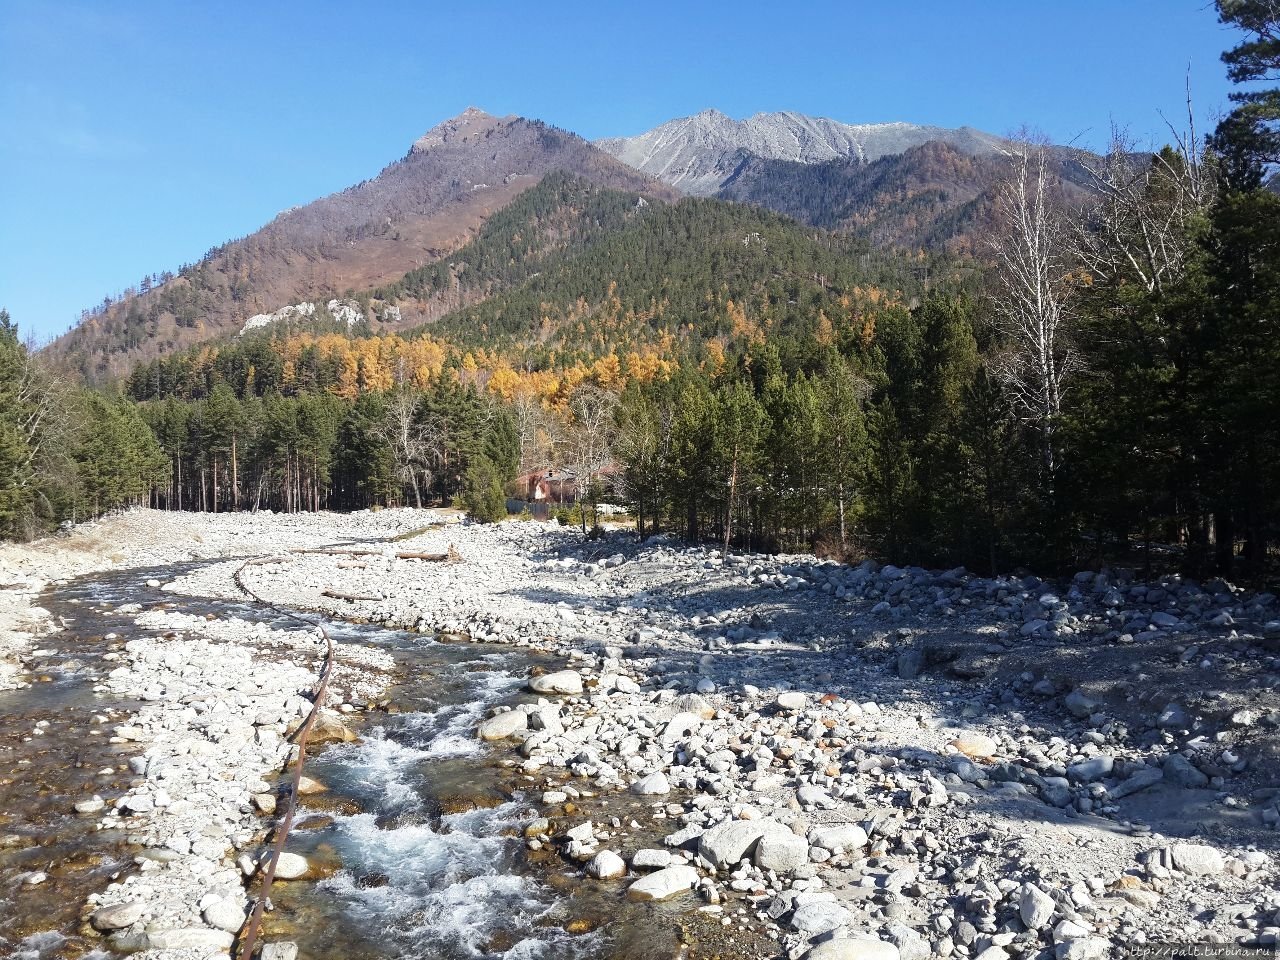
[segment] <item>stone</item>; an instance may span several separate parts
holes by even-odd
[[[1194,875],[1214,875],[1222,873],[1225,868],[1225,861],[1221,853],[1212,847],[1205,845],[1183,843],[1174,845],[1171,849],[1172,860],[1175,868],[1182,872]]]
[[[665,900],[682,893],[689,892],[697,885],[699,878],[697,870],[689,865],[676,865],[666,867],[648,875],[631,884],[627,891],[628,898],[634,900]]]
[[[758,841],[754,856],[754,864],[764,870],[772,870],[780,874],[788,874],[808,864],[809,860],[808,851],[809,845],[806,839],[793,833],[778,831],[764,834]]]
[[[1008,960],[1009,954],[1007,950],[998,945],[992,945],[978,953],[975,960]]]
[[[1114,758],[1108,754],[1100,754],[1089,759],[1067,766],[1067,779],[1077,782],[1093,782],[1110,773],[1114,765]]]
[[[227,931],[234,933],[238,932],[243,925],[246,913],[242,906],[224,898],[220,898],[214,901],[204,908],[202,915],[205,922],[215,929]]]
[[[834,902],[826,901],[816,901],[802,904],[796,908],[790,921],[791,927],[807,937],[812,938],[839,929],[850,922],[852,915],[848,910]]]
[[[666,725],[662,734],[663,745],[670,746],[684,739],[690,734],[701,726],[703,719],[698,714],[691,712],[680,712],[671,718]]]
[[[299,795],[304,796],[313,795],[327,792],[327,787],[318,781],[306,776],[302,776],[299,781],[297,791]]]
[[[310,867],[308,861],[301,855],[289,852],[282,852],[276,865],[275,879],[290,880],[303,878],[308,874]]]
[[[94,911],[90,918],[90,922],[94,929],[105,932],[126,928],[139,921],[143,916],[146,910],[145,904],[137,902],[128,902],[102,907]]]
[[[75,803],[74,808],[77,813],[84,814],[90,814],[102,811],[105,807],[105,801],[100,797],[96,795],[90,799]]]
[[[577,695],[583,693],[583,684],[582,677],[573,670],[564,670],[534,677],[529,681],[529,688],[533,691],[539,693],[566,695]]]
[[[1173,703],[1167,705],[1157,718],[1156,725],[1162,729],[1185,729],[1191,726],[1190,717],[1181,706]]]
[[[259,960],[297,960],[299,951],[296,943],[289,941],[283,941],[263,945],[259,954]]]
[[[528,714],[523,711],[514,710],[500,713],[482,722],[479,727],[478,732],[480,739],[487,741],[495,741],[505,739],[528,728]]]
[[[357,735],[347,727],[339,715],[326,710],[320,712],[311,730],[308,741],[312,744],[343,743],[358,741]]]
[[[1111,955],[1111,943],[1106,939],[1095,937],[1083,937],[1059,943],[1055,949],[1055,960],[1104,960]]]
[[[643,796],[662,795],[669,793],[671,788],[668,779],[663,771],[659,770],[633,783],[630,788],[632,793]]]
[[[776,822],[768,819],[728,820],[704,832],[699,839],[699,854],[715,868],[731,868],[750,855],[761,837],[768,832],[792,833]]]
[[[808,840],[813,845],[837,853],[844,851],[859,849],[866,845],[868,838],[866,831],[858,824],[838,824],[832,825],[816,826],[809,831]]]
[[[1022,886],[1019,898],[1019,914],[1024,924],[1029,930],[1038,931],[1048,925],[1054,913],[1056,905],[1052,897],[1034,884],[1027,883]]]
[[[234,934],[223,930],[215,930],[202,927],[189,927],[165,930],[149,931],[147,935],[147,945],[150,950],[173,951],[229,951],[234,942]]]
[[[1094,713],[1099,705],[1077,688],[1067,695],[1064,699],[1064,705],[1073,716],[1079,719],[1086,719]]]
[[[1152,767],[1143,767],[1108,792],[1113,799],[1119,799],[1148,788],[1161,781],[1165,775],[1162,770]]]
[[[815,946],[803,955],[803,960],[900,960],[899,949],[892,944],[882,941],[865,937],[854,937],[850,938],[830,940]]]
[[[1163,777],[1173,784],[1188,788],[1200,788],[1207,787],[1210,778],[1193,765],[1189,759],[1179,753],[1173,753],[1166,757],[1162,765]]]
[[[660,869],[671,865],[673,856],[669,851],[649,848],[642,848],[634,853],[631,862],[632,869]]]
[[[791,691],[779,693],[775,701],[776,706],[781,710],[785,711],[794,712],[804,710],[807,704],[807,698],[805,694],[801,692]]]
[[[617,853],[607,850],[601,850],[587,864],[585,868],[586,875],[599,879],[606,880],[617,879],[625,876],[627,869],[626,863]]]
[[[949,744],[959,752],[971,758],[982,759],[991,757],[996,754],[998,747],[995,741],[990,737],[975,731],[967,730],[957,735]]]

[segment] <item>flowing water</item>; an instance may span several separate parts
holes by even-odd
[[[680,928],[693,903],[662,905],[627,903],[623,884],[590,882],[552,853],[533,860],[520,838],[520,827],[536,813],[500,760],[507,748],[489,749],[474,739],[476,722],[495,704],[518,702],[529,667],[556,665],[527,651],[481,645],[441,643],[419,635],[345,624],[329,625],[336,642],[376,644],[393,652],[406,678],[392,692],[399,714],[368,714],[357,743],[326,747],[308,762],[307,773],[330,789],[303,808],[288,847],[325,866],[325,880],[275,885],[264,927],[267,940],[294,939],[309,960],[462,960],[466,958],[576,960],[658,960],[683,955]],[[145,586],[148,578],[171,579],[192,565],[89,576],[52,591],[44,604],[67,623],[66,631],[47,640],[51,652],[38,660],[41,681],[29,690],[0,695],[0,954],[32,960],[113,957],[79,920],[85,897],[131,867],[140,851],[119,833],[95,830],[97,816],[76,816],[71,806],[96,792],[110,799],[129,785],[128,748],[106,743],[107,735],[90,736],[94,714],[112,716],[114,726],[130,705],[93,693],[94,678],[106,671],[101,655],[138,633],[135,606],[173,605],[196,615],[236,616],[291,629],[297,624],[251,605],[180,598]],[[39,871],[48,877],[36,885],[25,881]]]

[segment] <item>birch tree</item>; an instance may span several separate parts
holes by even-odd
[[[1066,386],[1080,365],[1069,338],[1072,279],[1070,275],[1067,228],[1059,203],[1047,148],[1026,139],[1012,142],[1007,151],[1009,172],[998,188],[996,205],[999,227],[990,244],[996,265],[993,295],[994,320],[1001,344],[992,360],[992,369],[1009,395],[1020,418],[1037,433],[1041,473],[1051,498],[1060,462],[1058,435]]]

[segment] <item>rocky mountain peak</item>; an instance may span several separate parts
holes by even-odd
[[[455,138],[485,133],[504,121],[511,121],[512,117],[498,118],[476,107],[469,106],[460,114],[434,126],[414,142],[410,151],[411,155],[424,153]]]

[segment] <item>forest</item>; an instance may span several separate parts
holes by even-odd
[[[566,470],[578,479],[583,529],[600,502],[624,505],[642,537],[663,530],[733,548],[793,550],[1003,572],[1026,566],[1061,571],[1116,561],[1267,580],[1280,539],[1280,198],[1273,186],[1280,155],[1280,90],[1265,87],[1280,72],[1280,43],[1273,5],[1221,2],[1220,18],[1248,35],[1223,58],[1238,88],[1234,109],[1208,137],[1171,129],[1171,144],[1157,153],[1138,152],[1121,136],[1066,190],[1049,147],[1031,140],[1013,142],[991,207],[988,243],[971,256],[890,252],[739,203],[688,199],[667,205],[553,173],[490,220],[464,249],[385,288],[351,292],[376,307],[453,299],[443,318],[407,336],[286,323],[140,365],[115,393],[90,391],[49,369],[21,341],[12,318],[0,313],[0,536],[30,537],[59,523],[135,504],[182,510],[307,510],[457,503],[484,521],[504,517],[518,478]]]

